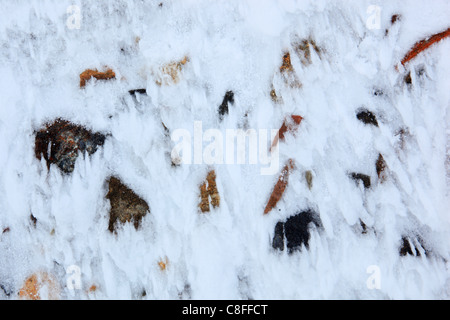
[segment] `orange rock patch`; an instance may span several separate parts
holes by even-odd
[[[81,88],[85,87],[86,83],[89,79],[94,78],[98,80],[107,80],[115,78],[115,74],[113,70],[112,69],[108,69],[104,72],[100,72],[96,69],[88,69],[86,70],[80,74],[80,88]]]
[[[220,206],[220,196],[217,189],[216,182],[216,175],[214,170],[209,171],[205,182],[201,184],[200,189],[200,196],[201,200],[199,206],[201,212],[210,212],[210,203],[209,199],[211,198],[211,205],[215,208]]]
[[[23,299],[32,300],[40,300],[43,298],[51,300],[55,300],[59,298],[59,291],[58,286],[56,281],[52,276],[47,273],[43,272],[39,272],[34,274],[27,278],[23,286],[19,292],[19,297]],[[47,294],[45,297],[41,297],[41,292],[45,289]]]

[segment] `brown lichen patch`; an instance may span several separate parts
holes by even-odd
[[[288,177],[290,172],[294,167],[294,162],[291,158],[286,165],[285,165],[277,182],[275,186],[267,204],[265,208],[264,213],[265,214],[269,213],[277,204],[281,198],[287,186],[288,182]]]
[[[51,124],[48,124],[41,130],[36,133],[35,142],[35,156],[39,161],[43,157],[46,161],[48,170],[51,164],[56,164],[64,173],[69,173],[74,170],[75,162],[78,156],[78,152],[86,152],[90,155],[96,151],[98,146],[103,145],[105,138],[104,134],[94,133],[83,127],[62,119],[58,119]]]
[[[278,132],[278,134],[274,139],[271,146],[270,151],[272,151],[274,147],[275,148],[278,143],[279,140],[284,141],[285,137],[285,133],[289,131],[291,132],[295,130],[301,122],[303,118],[304,117],[302,117],[298,115],[291,115],[290,119],[288,118],[284,121]]]
[[[105,71],[101,72],[96,69],[87,69],[81,73],[80,76],[80,88],[81,88],[85,87],[86,83],[89,79],[94,78],[98,80],[105,80],[114,79],[115,77],[115,73],[112,69],[108,69]]]
[[[311,52],[314,50],[319,56],[320,58],[322,50],[317,46],[317,45],[313,39],[305,39],[300,41],[300,43],[295,45],[295,51],[299,57],[303,65],[308,65],[312,63],[311,56]]]
[[[136,229],[138,228],[142,219],[147,213],[149,210],[149,205],[132,190],[126,186],[116,177],[111,177],[108,182],[109,184],[109,191],[105,198],[110,200],[111,207],[110,214],[109,225],[108,230],[111,232],[115,232],[117,225],[117,221],[123,224],[129,222],[133,222]]]
[[[22,287],[19,292],[19,297],[23,299],[32,300],[40,300],[42,299],[55,300],[59,299],[59,290],[56,279],[51,275],[45,272],[39,272],[32,275],[26,279]],[[42,294],[45,293],[45,295]]]
[[[183,59],[177,62],[173,62],[166,64],[161,67],[159,71],[160,75],[159,76],[156,80],[156,84],[160,86],[163,85],[169,85],[178,83],[180,79],[180,74],[183,68],[189,60],[189,59],[186,55]]]
[[[205,182],[200,185],[200,196],[201,200],[199,206],[201,212],[210,212],[210,197],[211,199],[211,205],[215,208],[220,207],[220,195],[219,195],[216,183],[216,175],[214,170],[209,171]]]

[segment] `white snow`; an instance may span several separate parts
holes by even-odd
[[[171,1],[4,0],[0,5],[3,14],[0,23],[0,265],[0,299],[14,299],[28,275],[44,270],[58,278],[62,299],[450,299],[449,138],[450,75],[449,38],[422,53],[406,66],[412,77],[411,89],[403,81],[406,71],[393,69],[416,41],[449,28],[450,3],[446,0],[422,1],[338,0],[284,1]],[[280,172],[287,159],[295,159],[296,166],[282,199],[267,216],[262,213],[279,175],[260,175],[261,165],[220,164],[215,166],[221,206],[207,214],[198,213],[199,187],[210,167],[196,164],[171,167],[169,155],[174,143],[164,137],[162,122],[171,130],[186,129],[193,134],[194,121],[202,121],[203,130],[245,128],[276,130],[288,114],[298,114],[304,118],[295,134],[288,134],[280,146]],[[34,153],[34,132],[58,116],[108,135],[104,146],[90,157],[79,155],[74,172],[66,176],[54,164],[48,172],[45,162],[36,160]],[[143,219],[140,230],[125,224],[115,236],[108,231],[109,205],[106,180],[113,173],[150,204],[150,213]],[[323,229],[312,229],[309,248],[290,255],[271,248],[275,224],[308,207],[320,214]],[[156,86],[154,74],[161,65],[184,58],[190,57],[176,85]],[[400,257],[399,249],[403,235],[420,235],[430,255]],[[313,52],[310,65],[303,65],[293,49],[292,40],[312,38],[323,50],[320,56]],[[110,67],[117,73],[114,81],[90,81],[84,89],[79,89],[79,74],[86,69]],[[302,88],[289,88],[277,73],[287,49]],[[227,89],[233,90],[236,100],[221,123],[217,111]],[[380,29],[368,29],[366,25],[369,5],[381,6]],[[377,115],[379,128],[357,121],[356,111],[364,106]],[[381,185],[374,166],[380,152],[390,168],[388,179]],[[70,29],[66,24],[70,4],[81,8],[80,29]],[[81,289],[68,289],[69,266],[81,268]],[[379,266],[381,288],[368,288],[368,266]],[[372,187],[366,190],[348,177],[352,171],[371,176]],[[146,87],[148,95],[135,102],[127,91]],[[284,103],[274,105],[269,94],[272,84]],[[309,191],[304,176],[306,170],[313,171],[313,188]],[[409,129],[401,150],[398,133],[401,128]],[[402,19],[390,28],[391,15],[400,14]],[[161,271],[158,262],[167,258],[167,269]],[[367,225],[367,234],[361,234],[360,219]],[[382,89],[383,96],[373,96],[373,89]],[[34,228],[30,214],[38,219]],[[87,292],[95,284],[96,292]]]

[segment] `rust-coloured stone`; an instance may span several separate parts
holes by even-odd
[[[267,204],[265,208],[264,213],[265,214],[269,213],[276,205],[281,198],[287,186],[288,182],[288,178],[290,171],[290,170],[294,168],[294,162],[291,158],[286,165],[284,167],[278,180],[276,185],[275,186]]]
[[[120,181],[117,177],[111,177],[108,182],[109,184],[109,191],[105,198],[110,200],[111,207],[109,225],[108,229],[110,232],[114,232],[117,226],[117,221],[123,224],[129,222],[133,222],[136,229],[139,227],[141,219],[146,215],[149,210],[148,204]]]
[[[201,212],[210,212],[209,198],[211,198],[211,205],[215,208],[220,206],[220,196],[217,189],[216,182],[216,175],[214,170],[209,171],[205,182],[200,185],[200,196],[201,200],[199,205]]]
[[[43,129],[36,133],[35,144],[35,155],[37,159],[41,160],[42,155],[46,161],[48,169],[50,169],[50,164],[56,164],[63,172],[68,173],[73,171],[79,151],[83,153],[86,152],[90,155],[96,151],[98,146],[103,145],[105,138],[104,134],[97,133],[93,133],[82,126],[76,125],[65,120],[57,119],[56,121],[48,125]]]
[[[46,290],[47,296],[43,298],[46,298],[50,300],[54,300],[59,299],[59,289],[56,281],[53,276],[45,272],[39,272],[32,275],[26,279],[24,284],[19,292],[19,297],[23,299],[32,300],[41,300],[41,296],[40,292],[44,287]]]
[[[301,122],[303,118],[304,117],[302,117],[298,115],[291,115],[290,120],[289,119],[285,119],[285,120],[280,128],[277,136],[275,136],[270,149],[271,151],[277,145],[279,140],[284,141],[285,137],[285,133],[288,131],[292,131],[296,129],[297,127]]]
[[[404,65],[413,59],[422,52],[429,48],[430,47],[434,44],[444,39],[445,38],[450,36],[450,28],[448,28],[448,29],[440,33],[433,35],[430,37],[426,39],[420,41],[415,44],[411,49],[404,57],[401,61],[401,64]]]
[[[96,69],[87,69],[80,74],[80,88],[81,88],[85,87],[86,83],[89,79],[94,78],[98,80],[107,80],[115,78],[115,73],[112,69],[108,69],[104,72],[100,72]]]

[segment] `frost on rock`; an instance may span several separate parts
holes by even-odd
[[[74,169],[75,163],[78,156],[78,152],[82,153],[86,152],[90,155],[97,151],[98,146],[103,146],[106,137],[100,133],[94,133],[81,126],[77,125],[65,120],[59,119],[36,133],[35,142],[35,157],[41,161],[42,156],[46,161],[49,170],[51,164],[56,164],[64,173],[71,173]]]
[[[72,24],[77,13],[68,14],[65,1],[6,1],[2,4],[7,15],[0,22],[0,165],[0,299],[48,297],[50,286],[36,275],[43,269],[60,284],[60,298],[101,299],[371,299],[449,299],[449,180],[449,61],[446,55],[450,44],[449,6],[443,1],[384,1],[374,16],[367,11],[369,4],[358,0],[344,1],[163,1],[78,1],[80,26]],[[378,291],[366,288],[367,266],[379,266],[383,284]],[[72,291],[67,285],[69,266],[79,266],[82,289]]]
[[[116,177],[111,177],[108,182],[109,188],[106,198],[109,199],[111,206],[108,230],[112,232],[116,231],[118,221],[123,224],[128,222],[132,222],[137,230],[142,219],[147,213],[149,210],[149,205],[132,190],[126,186]]]

